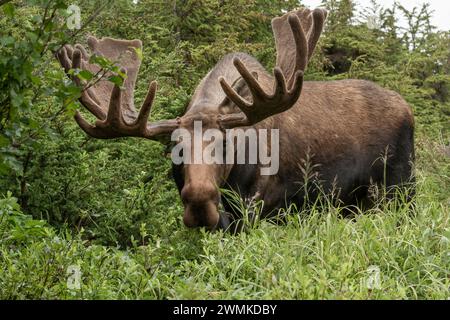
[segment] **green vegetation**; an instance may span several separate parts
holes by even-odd
[[[196,0],[173,1],[170,5],[162,1],[142,0],[136,5],[127,0],[114,1],[105,6],[104,1],[18,0],[0,2],[0,272],[0,299],[116,299],[162,299],[173,298],[220,299],[448,299],[450,293],[450,32],[436,31],[430,24],[430,12],[427,6],[410,11],[400,6],[383,9],[374,4],[360,15],[348,0],[323,1],[331,12],[327,28],[307,73],[307,80],[358,78],[371,80],[402,94],[412,106],[416,115],[417,197],[415,215],[406,206],[398,208],[382,202],[370,211],[350,219],[340,217],[341,208],[314,208],[300,214],[290,207],[287,225],[276,225],[263,221],[249,227],[249,231],[236,236],[201,230],[187,230],[182,223],[182,206],[170,173],[170,160],[163,145],[138,139],[103,141],[87,138],[72,119],[75,110],[81,108],[76,101],[81,89],[69,82],[52,54],[64,43],[84,42],[87,34],[142,40],[144,44],[142,65],[137,86],[136,99],[141,102],[150,80],[157,79],[160,87],[152,116],[157,119],[180,115],[199,81],[221,56],[229,52],[244,51],[254,55],[269,68],[273,67],[275,52],[270,25],[271,18],[297,6],[297,1],[236,0],[232,1]],[[81,30],[70,30],[65,26],[67,5],[80,4],[83,26]],[[70,286],[74,267],[81,271],[81,286]],[[397,14],[405,14],[410,26],[402,30],[395,19]],[[373,268],[379,271],[380,282],[373,284]],[[104,61],[105,68],[115,68]]]

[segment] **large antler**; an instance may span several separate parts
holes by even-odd
[[[139,68],[141,63],[135,49],[142,49],[142,44],[140,40],[129,41],[106,38],[99,40],[93,37],[88,37],[88,45],[94,54],[105,57],[121,66],[121,71],[127,75],[124,84],[125,90],[107,80],[103,79],[82,91],[79,101],[98,119],[93,126],[85,120],[77,110],[75,119],[81,128],[89,135],[96,138],[107,139],[127,136],[140,137],[157,140],[169,134],[178,127],[178,120],[167,120],[149,123],[148,119],[158,86],[155,81],[151,82],[148,92],[143,104],[138,114],[134,106],[134,89]],[[68,74],[70,69],[88,70],[95,74],[102,74],[102,70],[97,66],[89,63],[90,57],[85,49],[77,43],[74,48],[68,45],[64,46],[57,54],[57,58]],[[81,82],[77,76],[71,77],[80,86]]]
[[[328,11],[319,8],[312,11],[308,9],[303,9],[289,13],[272,20],[272,26],[275,38],[277,50],[277,65],[274,70],[274,86],[273,93],[266,93],[258,81],[239,58],[235,58],[233,62],[238,71],[247,85],[252,97],[251,103],[237,93],[226,81],[223,77],[218,78],[226,95],[242,112],[231,114],[223,115],[221,119],[222,126],[230,128],[240,126],[247,126],[255,124],[271,116],[289,110],[297,101],[301,94],[304,73],[320,36]]]

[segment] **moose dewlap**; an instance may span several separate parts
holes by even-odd
[[[79,44],[62,48],[57,56],[63,67],[79,86],[86,85],[69,70],[78,69],[88,70],[95,74],[101,69],[97,66],[89,63],[90,54],[103,56],[116,63],[127,76],[123,88],[103,79],[84,89],[80,99],[81,104],[98,119],[93,126],[77,112],[75,119],[82,129],[93,138],[107,139],[128,136],[164,141],[170,140],[172,133],[181,130],[184,135],[194,136],[197,123],[201,123],[201,133],[208,136],[211,143],[193,142],[189,146],[176,149],[182,161],[173,161],[173,173],[184,207],[183,221],[187,227],[227,228],[240,218],[240,214],[220,192],[220,188],[233,189],[243,198],[263,201],[262,217],[271,217],[293,202],[299,208],[323,194],[331,196],[334,202],[350,206],[371,202],[373,186],[386,186],[387,197],[393,197],[395,188],[407,188],[413,182],[414,140],[414,121],[411,109],[398,93],[384,89],[369,81],[351,80],[320,82],[303,81],[303,75],[321,34],[328,13],[323,9],[301,9],[273,19],[272,24],[277,53],[275,70],[271,74],[254,58],[244,53],[228,54],[205,76],[196,89],[185,113],[177,119],[149,122],[148,119],[157,90],[156,82],[151,83],[145,101],[138,112],[134,105],[134,89],[141,61],[136,50],[142,48],[141,40],[88,39],[89,52]],[[227,138],[226,130],[241,129],[267,132],[267,139],[257,139],[258,151],[253,150],[254,144]],[[209,152],[212,145],[211,157],[235,161],[183,161]],[[276,159],[276,170],[267,175],[263,172]],[[244,158],[239,158],[238,150],[244,151]],[[219,203],[225,209],[219,213]]]

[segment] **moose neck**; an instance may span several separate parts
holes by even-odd
[[[186,115],[190,115],[201,112],[202,113],[219,113],[219,107],[226,98],[226,96],[218,80],[221,76],[225,78],[228,83],[234,83],[242,77],[233,65],[233,59],[237,57],[244,61],[250,70],[264,76],[270,77],[270,76],[265,69],[256,59],[249,55],[244,53],[233,53],[227,55],[219,61],[211,71],[205,76],[197,87],[186,111]]]

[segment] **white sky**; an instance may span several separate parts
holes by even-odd
[[[450,30],[450,0],[398,0],[398,2],[408,9],[411,9],[415,6],[421,7],[422,4],[428,2],[432,10],[434,10],[432,24],[442,30],[446,31]],[[311,8],[314,8],[320,6],[321,0],[302,0],[301,3]],[[370,6],[370,0],[354,0],[357,4],[357,8],[360,9],[365,7]],[[395,0],[377,0],[377,2],[384,7],[388,8],[392,7]]]

